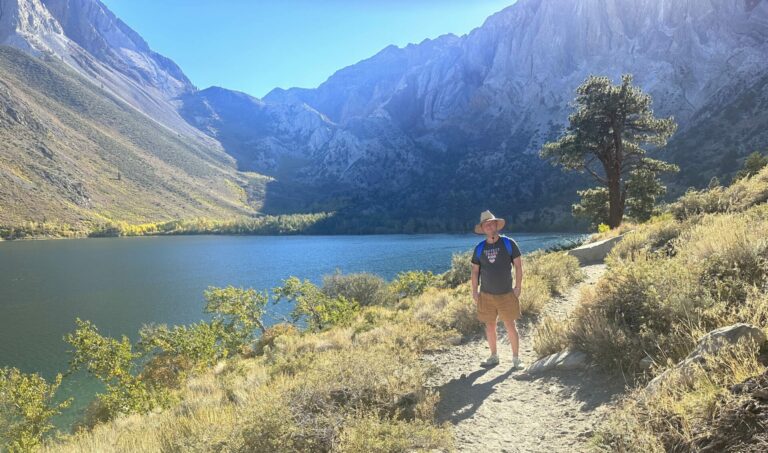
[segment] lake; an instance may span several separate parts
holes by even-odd
[[[409,270],[427,270],[437,273],[447,271],[453,253],[469,250],[481,239],[475,235],[442,235],[310,236],[179,236],[0,242],[0,366],[12,366],[27,372],[38,372],[49,379],[66,368],[69,357],[62,337],[74,329],[76,317],[93,321],[103,334],[112,336],[127,335],[135,339],[138,328],[147,323],[187,324],[203,319],[203,291],[209,286],[229,285],[268,289],[279,286],[283,279],[293,275],[319,283],[324,275],[335,272],[371,272],[389,280],[399,272]],[[76,396],[75,404],[57,424],[65,425],[71,422],[95,391],[94,383],[81,375],[66,379],[60,392],[64,396]],[[513,234],[523,253],[578,239],[580,234]],[[270,306],[270,321],[278,320],[291,309],[287,306]]]

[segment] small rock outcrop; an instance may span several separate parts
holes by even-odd
[[[588,364],[588,359],[586,354],[580,351],[572,350],[566,350],[561,352],[550,355],[535,362],[526,369],[526,373],[530,375],[539,374],[554,370],[565,370],[584,369]]]
[[[623,235],[619,235],[619,236],[600,241],[582,245],[582,246],[572,249],[567,252],[568,254],[577,258],[582,266],[599,263],[603,262],[607,255],[618,242],[622,239]]]
[[[733,325],[714,330],[708,333],[701,338],[692,352],[681,362],[654,378],[646,387],[646,391],[652,394],[657,391],[662,383],[674,376],[684,380],[690,378],[691,374],[697,365],[704,364],[706,355],[717,354],[723,347],[737,344],[740,340],[752,341],[759,345],[766,341],[765,333],[758,327],[743,323],[738,323]]]

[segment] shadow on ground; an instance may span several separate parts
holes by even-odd
[[[476,380],[491,370],[492,368],[478,370],[448,382],[439,388],[440,400],[437,408],[438,422],[450,421],[455,424],[472,416],[482,404],[484,400],[494,393],[495,385],[507,379],[515,369],[511,368],[502,374],[487,382],[475,384]]]

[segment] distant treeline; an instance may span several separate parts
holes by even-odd
[[[199,218],[137,224],[121,221],[113,221],[79,227],[57,222],[28,222],[14,226],[0,226],[0,238],[7,239],[99,237],[145,236],[152,235],[183,235],[206,234],[241,235],[258,235],[311,234],[313,226],[331,215],[327,213],[315,213],[313,214],[295,214],[221,220]]]
[[[217,219],[202,218],[184,219],[161,222],[133,223],[122,221],[111,221],[77,226],[54,221],[28,222],[19,225],[7,226],[0,225],[0,239],[17,239],[97,237],[115,237],[161,235],[188,235],[207,234],[240,235],[343,234],[408,234],[431,233],[466,233],[472,231],[474,221],[463,221],[438,217],[399,219],[382,216],[357,216],[323,212],[323,213],[268,215],[249,218]],[[538,223],[519,225],[508,223],[507,231],[532,231],[539,232],[552,231],[563,232],[568,231],[585,232],[584,224],[570,220],[548,224]]]

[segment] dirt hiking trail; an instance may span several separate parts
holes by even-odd
[[[437,410],[438,422],[448,422],[454,425],[458,452],[578,452],[587,450],[589,436],[624,389],[624,381],[621,376],[611,375],[593,368],[583,370],[547,372],[536,376],[530,376],[520,369],[511,369],[512,354],[504,327],[499,326],[498,352],[501,363],[496,367],[486,370],[479,365],[490,353],[483,334],[471,341],[424,358],[436,366],[437,371],[427,384],[439,391],[441,399]],[[560,318],[566,318],[576,305],[581,288],[595,283],[605,270],[604,263],[581,267],[587,277],[564,295],[550,301],[542,314]],[[534,320],[525,317],[517,323],[520,339],[520,356],[528,367],[536,358],[532,346]]]

